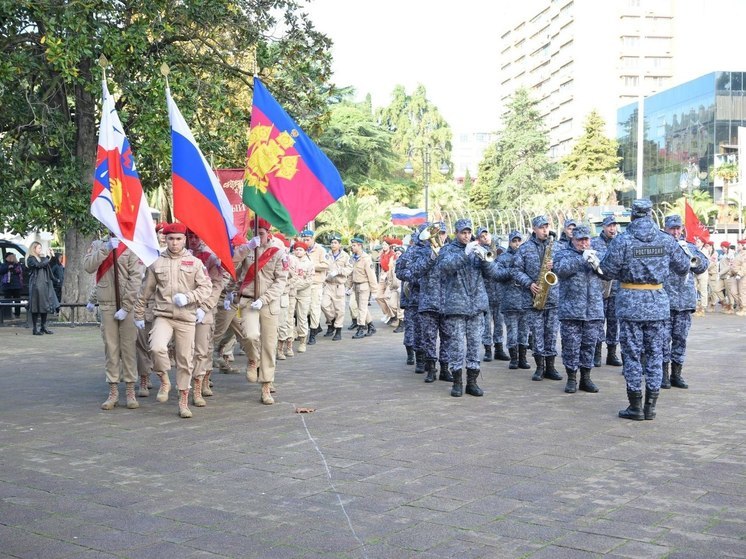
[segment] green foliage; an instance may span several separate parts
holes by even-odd
[[[691,192],[691,196],[686,196],[682,195],[672,203],[666,202],[661,203],[666,215],[673,213],[683,216],[685,215],[685,200],[687,200],[700,221],[704,224],[709,223],[711,219],[717,216],[720,209],[718,205],[714,203],[712,197],[707,191],[698,189]]]
[[[618,142],[614,139],[605,136],[604,131],[605,123],[599,114],[594,109],[588,116],[584,125],[584,134],[579,137],[572,150],[562,161],[562,172],[559,180],[575,179],[589,175],[601,175],[609,171],[616,171],[621,158],[617,155],[618,149]]]
[[[625,179],[620,171],[607,171],[601,174],[595,173],[567,179],[561,183],[561,187],[533,195],[526,205],[527,207],[542,211],[548,208],[558,208],[582,210],[590,206],[603,205],[617,205],[617,191],[635,190],[635,183]]]
[[[382,203],[374,196],[358,196],[353,193],[339,199],[317,217],[318,226],[316,232],[320,236],[336,232],[342,236],[344,243],[348,243],[354,235],[363,235],[366,240],[377,239],[387,234],[406,234],[410,229],[394,226],[391,222],[391,207]]]
[[[556,167],[548,158],[548,136],[535,101],[530,98],[528,90],[522,88],[517,90],[508,104],[502,128],[495,143],[485,153],[479,166],[478,181],[470,191],[470,202],[475,209],[494,208],[511,208],[522,205],[533,195],[544,191],[546,182],[556,176]]]

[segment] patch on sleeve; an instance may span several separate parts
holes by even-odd
[[[666,247],[662,246],[652,246],[648,247],[634,247],[632,250],[632,254],[633,258],[652,258],[663,257],[667,255]]]

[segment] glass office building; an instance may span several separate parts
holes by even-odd
[[[675,200],[684,192],[702,189],[708,191],[718,203],[722,197],[722,180],[712,176],[713,168],[724,162],[737,162],[738,138],[738,126],[746,126],[746,72],[723,71],[710,73],[693,80],[650,96],[644,99],[643,196],[649,197],[656,203]],[[638,104],[634,103],[617,110],[617,131],[621,160],[620,164],[626,179],[636,181],[637,167]],[[621,193],[621,203],[629,207],[636,194],[632,191]]]

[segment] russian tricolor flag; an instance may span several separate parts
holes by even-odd
[[[102,82],[102,110],[91,200],[91,214],[114,234],[148,266],[158,258],[160,250],[149,207],[145,198],[136,168],[133,154],[115,107],[115,101],[109,92],[105,78]]]
[[[424,209],[397,208],[397,209],[392,210],[391,216],[391,220],[393,224],[402,226],[411,227],[426,223],[427,219],[427,215]]]
[[[183,117],[171,96],[168,86],[166,92],[172,139],[172,177],[174,208],[174,216],[198,236],[220,259],[223,266],[235,279],[236,274],[232,259],[230,240],[236,235],[237,230],[234,224],[232,208],[219,181],[204,157]]]

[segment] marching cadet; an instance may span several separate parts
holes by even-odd
[[[402,256],[397,259],[395,274],[402,284],[400,305],[404,310],[404,333],[403,342],[407,355],[406,365],[415,365],[415,355],[418,354],[423,359],[423,349],[421,345],[422,335],[420,321],[418,315],[418,308],[420,292],[419,283],[419,276],[414,276],[412,263],[416,253],[414,242],[428,249],[428,260],[430,252],[429,243],[418,239],[419,233],[426,229],[426,224],[422,224],[418,228],[413,240],[413,244],[406,249]],[[424,372],[424,362],[421,366]]]
[[[616,354],[619,338],[619,329],[615,311],[615,302],[618,289],[618,281],[612,280],[603,280],[603,302],[606,327],[605,334],[602,326],[599,338],[595,347],[593,367],[601,367],[603,341],[607,346],[607,355],[606,364],[612,366],[621,366],[622,362]],[[599,236],[591,239],[591,249],[596,251],[600,260],[604,256],[610,242],[616,237],[618,230],[618,223],[614,216],[606,216],[602,223],[602,230]]]
[[[242,316],[243,340],[242,346],[248,358],[246,377],[249,383],[262,383],[261,402],[266,405],[275,404],[271,393],[275,375],[280,300],[285,288],[287,277],[287,267],[284,263],[285,256],[285,245],[270,234],[271,224],[260,217],[257,223],[258,236],[235,250],[234,259],[242,261],[241,267],[246,270],[238,292],[236,304]]]
[[[668,296],[663,284],[670,272],[684,276],[689,272],[690,264],[688,256],[671,236],[659,230],[651,217],[653,203],[648,199],[638,199],[633,202],[629,227],[611,242],[600,266],[605,277],[620,280],[620,288],[617,298],[616,314],[619,321],[621,350],[629,405],[627,409],[619,411],[619,417],[638,421],[655,418],[662,376],[663,350],[666,339],[666,322],[670,315],[670,305]],[[643,353],[646,357],[644,367],[646,388],[644,410],[642,402]]]
[[[697,295],[695,283],[695,276],[706,272],[709,262],[706,256],[698,250],[694,244],[689,243],[681,237],[683,224],[680,215],[668,215],[664,222],[665,232],[679,243],[681,251],[688,253],[690,261],[690,273],[683,275],[669,274],[664,283],[664,288],[668,296],[670,309],[670,314],[666,324],[666,330],[667,338],[663,348],[663,367],[661,388],[667,389],[672,386],[684,389],[689,388],[681,375],[686,350],[686,342],[691,325],[692,317],[697,305]],[[670,364],[670,379],[669,376],[669,362]]]
[[[327,331],[323,337],[332,337],[332,341],[341,341],[341,331],[344,323],[345,307],[345,285],[352,270],[352,264],[349,254],[341,248],[341,235],[335,234],[331,236],[330,249],[327,261],[329,266],[324,287],[322,301],[322,310],[327,323]]]
[[[354,339],[358,339],[375,334],[376,330],[373,324],[368,305],[371,293],[376,289],[377,283],[373,263],[370,256],[364,251],[363,246],[364,241],[362,237],[353,237],[351,241],[352,259],[352,271],[350,275],[350,281],[352,289],[352,296],[355,301],[358,312],[357,320],[358,328],[357,333],[351,337]]]
[[[179,393],[178,409],[180,418],[192,418],[192,413],[187,406],[193,367],[193,351],[198,308],[210,297],[212,286],[202,262],[186,250],[186,226],[180,223],[173,223],[164,227],[163,232],[166,238],[167,248],[149,268],[134,307],[134,318],[136,327],[143,330],[145,309],[149,299],[155,294],[154,324],[151,331],[150,346],[154,369],[162,382],[157,397],[158,402],[166,402],[171,386],[168,374],[171,366],[168,353],[168,345],[173,337],[176,363],[176,382]]]
[[[533,334],[533,351],[536,367],[532,380],[540,381],[544,378],[558,381],[564,379],[555,368],[556,342],[559,325],[557,311],[557,288],[546,278],[551,272],[553,263],[551,256],[553,241],[549,231],[549,224],[546,216],[540,215],[532,220],[533,232],[529,240],[523,243],[516,253],[512,270],[513,278],[522,288],[521,295],[522,306],[527,315],[530,329]],[[542,308],[534,308],[535,297],[544,297],[545,301]]]
[[[205,244],[197,235],[188,230],[187,235],[188,245],[194,256],[200,259],[204,265],[212,287],[211,294],[196,310],[196,318],[194,348],[194,362],[192,375],[193,385],[192,399],[195,407],[203,407],[207,404],[203,396],[209,397],[213,395],[209,385],[210,377],[212,370],[212,360],[216,307],[220,299],[225,284],[229,276],[222,269],[220,260]]]
[[[388,295],[387,302],[393,314],[393,319],[388,323],[395,326],[393,333],[402,333],[404,330],[404,312],[401,306],[401,281],[396,277],[395,268],[404,250],[401,244],[401,240],[393,238],[392,241],[392,249],[393,255],[387,276],[386,283],[387,281]]]
[[[287,280],[280,300],[278,322],[278,342],[276,356],[276,360],[286,360],[286,358],[294,356],[293,347],[294,326],[290,306],[290,290]],[[289,255],[290,241],[281,233],[275,233],[274,238],[280,241],[284,244],[287,257],[283,259],[283,265],[289,272],[290,253]]]
[[[395,319],[395,315],[388,303],[389,295],[388,275],[393,257],[392,242],[392,238],[386,237],[381,241],[381,250],[378,261],[380,269],[375,298],[383,314],[382,321],[386,324]]]
[[[603,327],[603,304],[602,281],[598,274],[598,254],[590,248],[590,231],[588,227],[581,225],[574,227],[570,248],[557,252],[552,266],[559,279],[559,308],[558,313],[562,346],[562,358],[567,374],[565,393],[575,393],[577,389],[577,373],[579,368],[581,375],[579,389],[586,392],[597,393],[598,389],[591,379],[590,375],[594,357],[596,342]]]
[[[716,304],[724,305],[725,299],[724,284],[720,276],[719,254],[715,251],[713,242],[706,242],[703,248],[703,253],[709,258],[708,273],[709,305],[706,312],[714,312]]]
[[[295,338],[299,340],[298,353],[304,353],[306,349],[309,324],[307,319],[311,302],[311,292],[314,275],[314,264],[308,256],[306,243],[297,240],[293,246],[292,253],[289,258],[289,264],[287,272],[287,281],[289,300],[289,306],[287,314],[288,327],[292,331],[294,322],[296,333]]]
[[[738,305],[738,309],[735,315],[742,316],[746,316],[746,239],[741,239],[737,241],[738,246],[738,250],[733,260],[731,268],[731,274],[733,274],[734,284],[733,292]]]
[[[527,315],[523,305],[521,293],[522,289],[512,278],[512,269],[515,255],[523,241],[523,234],[515,229],[509,233],[509,245],[507,250],[497,258],[498,276],[497,282],[501,290],[500,298],[503,315],[505,319],[507,334],[507,345],[510,357],[509,369],[530,369],[531,367],[527,361],[528,337],[529,332]]]
[[[110,410],[117,406],[119,397],[118,384],[123,379],[125,383],[126,393],[126,405],[129,410],[139,408],[135,393],[135,384],[137,380],[136,342],[137,331],[132,320],[126,320],[132,311],[141,283],[143,265],[139,258],[112,234],[108,240],[97,240],[92,243],[84,257],[83,265],[86,272],[96,274],[95,299],[97,299],[101,316],[101,333],[104,344],[106,380],[109,384],[109,395],[101,405],[101,409]]]
[[[320,325],[322,296],[328,269],[328,255],[324,247],[315,242],[313,232],[307,229],[301,232],[301,241],[305,243],[308,247],[307,252],[310,260],[314,266],[314,275],[311,281],[310,301],[309,312],[309,331],[308,344],[313,346],[316,342],[316,335],[322,331]],[[302,320],[299,316],[298,323]]]
[[[484,357],[485,362],[492,361],[492,348],[494,343],[494,360],[510,361],[510,357],[505,353],[503,343],[505,328],[504,317],[501,311],[501,300],[500,296],[503,290],[501,281],[489,281],[484,284],[488,293],[489,308],[484,315],[485,324],[482,342],[485,350]],[[494,242],[489,230],[485,227],[479,227],[476,236],[481,246],[492,253],[495,260],[503,252],[498,243]]]

